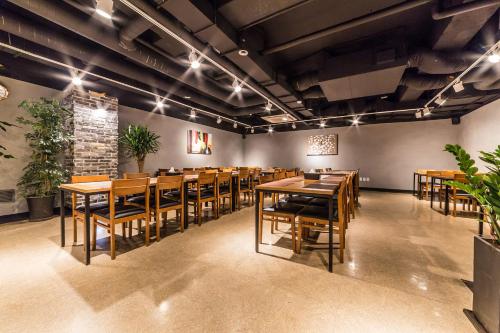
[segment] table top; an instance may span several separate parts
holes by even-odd
[[[263,184],[256,186],[257,190],[272,191],[290,193],[300,193],[317,195],[328,196],[333,196],[337,191],[340,183],[346,179],[342,176],[326,176],[321,176],[321,180],[307,180],[302,176],[292,177]]]

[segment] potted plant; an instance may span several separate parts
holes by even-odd
[[[466,192],[474,197],[480,205],[483,213],[480,217],[490,224],[491,237],[475,236],[474,245],[473,313],[478,320],[489,333],[500,333],[500,205],[500,144],[494,152],[480,152],[480,159],[486,163],[488,172],[484,174],[479,174],[475,162],[460,145],[446,145],[444,149],[455,156],[461,171],[465,173],[466,183],[449,181],[448,184]]]
[[[17,121],[21,124],[30,126],[32,130],[24,135],[31,149],[31,160],[24,169],[24,173],[18,183],[21,193],[27,200],[30,221],[39,221],[49,218],[53,215],[54,201],[58,186],[66,180],[67,172],[59,161],[60,153],[64,151],[71,139],[71,135],[65,126],[69,111],[60,105],[59,101],[42,98],[38,101],[23,101],[19,106],[29,114],[30,118],[18,117]]]
[[[2,145],[0,145],[0,158],[9,159],[14,158],[14,156],[8,153],[6,147],[5,147]],[[0,121],[0,130],[4,132],[8,131],[7,130],[7,127],[16,126],[6,121]]]
[[[137,162],[139,172],[143,172],[146,154],[155,153],[159,150],[160,144],[159,140],[160,136],[149,130],[146,126],[136,125],[130,125],[122,131],[119,138],[119,142],[124,147],[126,155],[131,158],[134,158]]]

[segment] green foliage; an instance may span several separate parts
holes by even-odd
[[[139,125],[130,125],[125,129],[124,129],[120,135],[119,140],[120,144],[125,148],[125,151],[128,157],[136,159],[137,161],[141,161],[145,159],[146,155],[151,153],[155,153],[159,150],[160,146],[159,140],[160,136],[153,132],[148,129],[147,127]]]
[[[475,166],[475,162],[465,150],[461,146],[449,144],[445,146],[445,150],[453,154],[457,160],[460,170],[465,173],[466,183],[451,181],[446,182],[448,185],[453,186],[470,194],[479,202],[483,209],[487,214],[488,221],[490,224],[497,243],[500,244],[500,226],[499,222],[500,212],[500,145],[492,152],[480,152],[480,159],[487,164],[488,173],[481,175],[477,174],[478,170]]]
[[[18,117],[17,120],[20,124],[30,126],[32,130],[24,135],[31,149],[31,160],[24,169],[24,173],[18,184],[22,195],[26,197],[43,196],[47,196],[55,194],[59,185],[65,181],[67,176],[67,171],[59,161],[58,156],[67,146],[71,142],[72,138],[65,126],[69,111],[60,105],[59,101],[42,98],[38,101],[23,101],[19,106],[29,114],[30,118]]]
[[[8,153],[6,147],[5,147],[2,145],[0,145],[0,158],[8,159],[13,158],[14,158],[14,156]],[[8,131],[7,130],[7,126],[8,127],[16,126],[6,121],[0,121],[0,130],[4,132]]]

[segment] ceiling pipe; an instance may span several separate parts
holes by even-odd
[[[84,37],[92,41],[102,45],[134,61],[175,79],[201,92],[237,107],[243,107],[247,106],[244,100],[241,101],[237,98],[228,99],[230,92],[215,85],[209,85],[202,81],[197,79],[191,75],[186,75],[186,69],[143,47],[137,46],[136,51],[127,51],[120,46],[115,31],[103,29],[96,29],[97,26],[102,26],[100,22],[93,18],[85,19],[80,16],[62,8],[52,1],[48,0],[39,0],[35,1],[21,0],[6,0],[15,5],[51,21]]]
[[[33,22],[0,8],[0,30],[64,54],[73,58],[78,59],[87,64],[99,67],[104,69],[146,84],[179,97],[190,96],[190,101],[195,103],[231,116],[239,116],[237,111],[222,104],[190,90],[175,84],[170,84],[165,80],[161,80],[134,64],[125,64],[121,61],[105,56],[97,56],[94,48],[84,46],[75,39],[63,36],[51,30],[37,26]]]
[[[262,97],[265,100],[269,100],[279,109],[285,113],[288,113],[299,119],[303,117],[292,110],[273,96],[265,89],[256,83],[245,73],[228,61],[224,59],[209,47],[208,47],[189,33],[180,27],[178,23],[164,15],[163,15],[147,2],[143,0],[135,0],[132,2],[128,0],[117,0],[149,21],[159,28],[164,36],[168,38],[173,38],[187,47],[191,47],[199,52],[201,57],[208,63],[210,63],[222,71],[226,72],[233,77],[237,77],[240,81],[244,82],[246,87]]]
[[[342,23],[321,30],[289,41],[267,49],[262,52],[264,55],[268,55],[283,51],[296,46],[343,31],[354,28],[363,24],[369,23],[389,16],[394,15],[431,2],[431,0],[414,0],[395,5],[385,9]]]
[[[479,0],[477,1],[469,2],[464,4],[447,8],[441,11],[439,9],[437,5],[432,8],[432,18],[435,20],[440,20],[462,14],[481,9],[494,6],[500,7],[500,0]]]

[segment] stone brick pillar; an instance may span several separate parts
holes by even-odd
[[[64,100],[63,104],[73,113],[69,125],[75,141],[65,154],[65,164],[71,175],[89,175],[106,174],[113,178],[117,178],[118,172],[118,102],[117,98],[104,96],[106,95],[92,92],[85,92],[80,90],[74,89]]]

